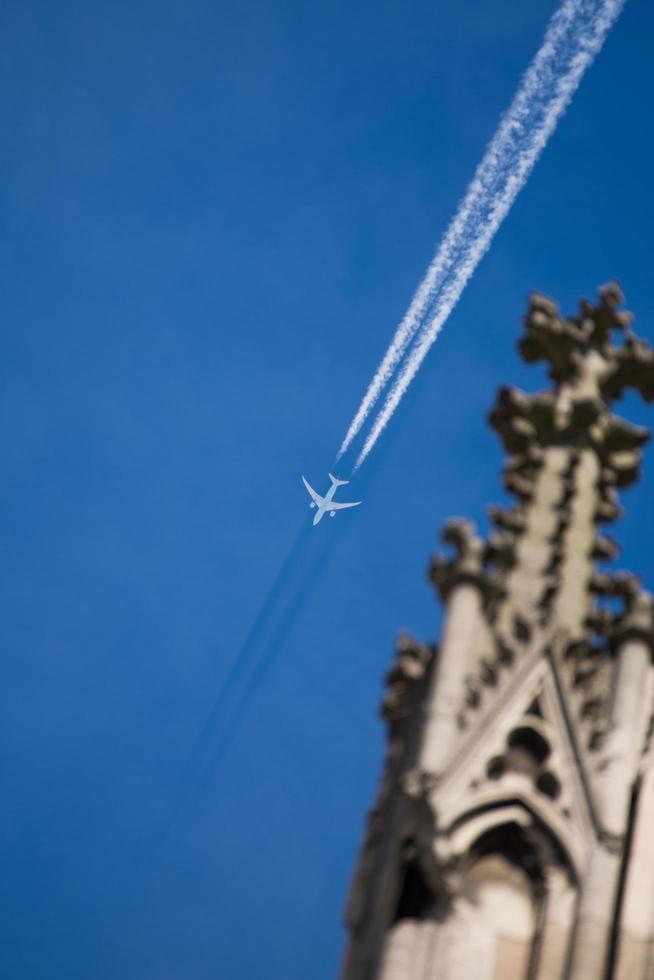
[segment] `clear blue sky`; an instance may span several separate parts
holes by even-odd
[[[309,512],[300,472],[320,487],[359,399],[556,4],[550,1],[330,0],[42,2],[7,0],[0,11],[2,418],[1,781],[0,974],[12,980],[326,980],[335,976],[342,946],[341,911],[384,751],[376,712],[396,633],[406,627],[426,640],[437,636],[441,615],[423,573],[442,521],[459,513],[484,523],[485,504],[501,501],[499,447],[484,421],[499,382],[541,386],[542,372],[521,366],[514,347],[529,290],[537,288],[557,296],[567,311],[611,276],[621,280],[641,334],[654,340],[651,44],[654,10],[648,0],[631,1],[357,486],[365,506],[310,530],[331,543],[220,766],[185,811],[174,834],[163,837],[185,765],[237,652]],[[654,584],[654,449],[644,467],[645,483],[625,494],[621,563]],[[630,398],[624,413],[644,423],[649,413]]]

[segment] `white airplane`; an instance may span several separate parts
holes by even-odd
[[[302,478],[303,482],[312,500],[310,507],[317,509],[313,522],[314,526],[318,524],[324,515],[329,512],[330,516],[334,517],[336,510],[344,509],[357,506],[363,501],[345,503],[335,502],[333,498],[337,488],[348,483],[350,481],[339,480],[331,474],[328,474],[332,484],[325,496],[321,497],[310,485],[303,475]]]

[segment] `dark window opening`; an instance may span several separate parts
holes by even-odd
[[[394,920],[395,922],[406,918],[420,919],[424,918],[434,904],[434,896],[427,884],[420,866],[416,860],[410,860],[405,865],[403,882]]]

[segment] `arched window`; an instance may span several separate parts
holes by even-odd
[[[412,853],[405,864],[394,920],[388,934],[378,980],[448,980],[467,976],[476,980],[527,980],[535,968],[537,977],[561,977],[570,936],[576,892],[563,853],[546,831],[510,818],[487,829],[470,844],[449,878],[449,897],[435,895],[425,878],[420,863]]]
[[[536,905],[533,884],[524,870],[515,864],[502,854],[495,853],[483,856],[471,866],[462,881],[459,903],[466,903],[466,919],[472,923],[472,930],[478,929],[486,938],[487,947],[492,947],[493,970],[487,974],[495,980],[523,980],[527,976],[536,926]]]

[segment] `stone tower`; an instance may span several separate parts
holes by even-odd
[[[609,405],[629,387],[654,400],[654,352],[633,334],[619,287],[613,282],[600,290],[597,306],[583,300],[578,316],[563,318],[550,298],[532,295],[519,350],[526,361],[547,361],[552,389],[531,395],[503,387],[489,419],[507,451],[503,486],[517,498],[512,509],[490,508],[493,533],[484,541],[464,519],[448,522],[442,534],[452,556],[434,558],[429,574],[446,608],[441,643],[432,647],[401,637],[381,711],[388,724],[388,754],[382,783],[368,827],[346,914],[350,933],[342,980],[654,980],[654,746],[650,746],[654,697],[654,601],[632,574],[601,570],[598,563],[616,557],[617,546],[599,527],[621,517],[617,491],[637,480],[641,448],[649,434],[614,415]]]

